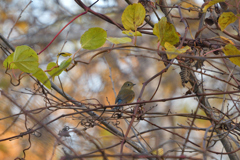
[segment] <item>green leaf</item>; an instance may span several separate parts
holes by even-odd
[[[223,12],[220,17],[219,16],[218,22],[220,26],[222,32],[229,24],[230,24],[236,21],[237,19],[236,15],[232,12]]]
[[[45,72],[40,68],[38,68],[35,73],[31,74],[36,78],[44,85],[48,88],[51,89],[51,84]]]
[[[55,68],[52,68],[58,65],[54,62],[50,62],[47,67],[47,70],[53,69],[50,71],[48,71],[48,73],[53,79],[54,81],[55,76],[57,76],[61,74],[63,70],[67,68],[71,63],[72,58],[70,58],[61,62],[60,66],[59,66]]]
[[[157,36],[158,37],[158,41],[160,41],[161,46],[164,46],[165,42],[168,42],[173,45],[177,44],[179,41],[179,37],[176,31],[174,26],[171,23],[167,22],[167,21],[166,17],[163,17],[159,22],[155,24],[153,30],[153,34]]]
[[[4,60],[3,65],[7,70],[7,68],[10,69],[18,69],[18,67],[13,63],[11,62],[13,62],[13,58],[14,52],[12,53]]]
[[[80,42],[82,46],[82,48],[90,50],[96,49],[100,47],[105,43],[107,36],[107,32],[101,28],[97,27],[95,28],[91,28],[82,35],[81,38]]]
[[[224,53],[227,57],[229,55],[233,56],[236,55],[240,55],[240,51],[233,45],[229,43],[230,44],[225,45],[224,49],[222,49]],[[240,66],[240,57],[232,57],[234,58],[229,58],[230,61],[236,65]]]
[[[62,52],[57,54],[59,55],[57,56],[63,56],[64,57],[71,56],[73,54],[66,52]]]
[[[145,9],[141,3],[134,3],[134,4],[127,6],[122,15],[121,20],[122,18],[122,23],[125,29],[128,30],[136,31],[138,26],[142,25],[142,24],[144,21],[145,16],[146,12]]]
[[[142,36],[141,32],[137,31],[134,32],[130,30],[126,31],[127,30],[123,31],[122,32],[122,33],[127,35],[130,36]]]
[[[117,38],[110,37],[108,38],[107,39],[107,40],[114,44],[118,44],[127,43],[132,41],[133,40],[127,37]]]
[[[204,6],[203,11],[204,12],[206,12],[208,8],[217,3],[221,2],[225,2],[225,0],[214,0],[210,1],[207,5]]]
[[[60,71],[59,66],[57,66],[58,65],[54,62],[50,62],[47,66],[47,70],[53,69],[47,73],[52,77],[53,81],[55,77],[56,76],[57,76],[61,74],[63,70],[61,70]],[[55,67],[56,66],[58,67],[54,68],[52,67]]]
[[[165,35],[164,36],[165,32],[167,23],[167,18],[166,17],[162,17],[159,22],[158,24],[159,36],[159,41],[162,42]],[[163,44],[165,44],[164,42]]]
[[[65,69],[71,64],[72,58],[69,58],[69,59],[62,61],[59,67],[60,70],[64,70]]]
[[[174,58],[180,54],[184,53],[191,48],[188,46],[186,46],[180,49],[178,49],[174,46],[167,42],[166,42],[164,46],[166,48],[166,52],[168,56],[169,59],[173,59]]]
[[[38,61],[38,56],[36,52],[28,46],[24,45],[16,47],[16,49],[13,55],[13,62],[21,71],[29,73],[33,73],[37,71],[38,69],[39,64]]]

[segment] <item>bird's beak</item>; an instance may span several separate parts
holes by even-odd
[[[133,84],[133,86],[135,85],[137,84]]]

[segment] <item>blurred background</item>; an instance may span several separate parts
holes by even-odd
[[[114,104],[115,100],[114,89],[117,93],[125,81],[131,81],[136,84],[133,89],[136,95],[134,102],[136,101],[142,87],[142,83],[146,81],[165,67],[162,61],[153,58],[159,58],[156,52],[136,48],[128,49],[125,48],[101,54],[96,57],[88,64],[78,63],[73,69],[68,72],[63,72],[60,76],[55,78],[54,83],[74,98],[85,103],[98,103],[97,100],[103,105]],[[0,2],[0,33],[11,42],[14,46],[27,45],[34,49],[37,53],[41,51],[68,22],[84,11],[72,0],[68,1],[60,0],[33,0],[28,7],[29,0],[6,0]],[[117,27],[108,23],[89,13],[82,16],[69,25],[45,51],[39,57],[40,67],[45,70],[49,62],[56,62],[58,53],[63,52],[68,52],[73,54],[81,47],[80,42],[81,35],[91,27],[100,27],[107,31],[108,37],[125,37]],[[158,126],[165,127],[184,125],[188,126],[190,122],[188,118],[177,116],[161,116],[161,113],[193,113],[197,107],[198,103],[195,97],[157,103],[148,103],[144,105],[144,109],[153,112],[160,113],[156,116],[148,115],[147,119]],[[47,107],[46,99],[41,94],[32,96],[36,88],[35,82],[29,76],[25,76],[21,81],[20,85],[16,86],[11,85],[9,76],[5,74],[5,68],[0,64],[0,88],[14,99],[20,106],[25,106],[28,111],[37,108]],[[29,150],[25,151],[26,155],[26,159],[58,159],[65,154],[66,149],[62,146],[57,144],[56,140],[49,132],[44,129],[40,129],[35,135],[31,135],[31,146]],[[17,118],[11,115],[17,114],[21,112],[18,107],[4,97],[0,95],[0,139],[4,139],[9,137],[14,136],[26,131],[24,125],[26,116],[21,115]],[[161,99],[182,96],[187,92],[190,85],[182,86],[181,77],[179,76],[180,68],[176,65],[172,65],[167,72],[163,74],[162,80],[160,86],[153,99]],[[19,138],[0,142],[0,159],[12,159],[23,156],[23,150],[30,146],[27,135]],[[123,0],[101,0],[91,8],[95,11],[107,15],[117,23],[121,23],[121,17],[122,13],[128,4]],[[60,137],[64,142],[83,154],[96,150],[95,146],[85,138],[78,135],[72,132],[70,136]],[[142,135],[152,149],[163,143],[173,139],[185,142],[177,136],[163,130],[156,130]],[[94,127],[86,130],[103,148],[120,142],[120,140],[105,130],[98,127]],[[76,127],[80,130],[86,128],[79,123],[83,120],[81,118],[68,116],[59,119],[47,126],[57,135],[66,126],[71,128]],[[33,115],[44,124],[63,114],[75,112],[72,110],[59,110],[51,114],[51,111],[46,109],[40,113]],[[157,49],[157,36],[143,34],[143,36],[137,38],[137,45],[155,49]],[[225,84],[207,76],[204,77],[205,88],[211,90],[220,90],[225,89]],[[151,98],[155,91],[159,81],[159,77],[153,80],[146,88],[143,94],[143,100],[147,101]],[[167,1],[169,5],[180,4],[185,8],[200,7],[204,2],[200,0],[184,2],[171,0]],[[192,130],[190,136],[190,140],[202,146],[203,137],[205,132]],[[76,58],[87,63],[96,52],[82,50],[76,54]],[[157,128],[144,121],[138,121],[133,126],[140,132]],[[165,151],[174,150],[173,154],[180,156],[181,152],[176,151],[177,143],[169,143],[161,148]],[[184,24],[177,18],[173,18],[177,31],[183,36],[185,28]],[[199,20],[188,20],[192,34],[194,35],[198,29]],[[211,125],[209,121],[196,119],[195,126],[202,128],[206,128]],[[210,100],[212,106],[217,107],[222,105],[221,95],[216,98]],[[184,17],[194,18],[198,18],[198,12],[190,12],[182,10]],[[53,90],[50,91],[57,97],[53,98],[58,103],[67,100]],[[170,129],[170,130],[186,137],[188,130],[182,129]],[[125,134],[128,125],[122,120],[118,120],[120,122],[119,126]],[[2,64],[7,57],[1,49],[0,52],[0,63]],[[105,152],[114,154],[119,152],[119,146]],[[202,38],[215,36],[210,32],[202,32]],[[154,13],[148,13],[155,24],[158,20]],[[31,128],[35,123],[31,119],[27,119],[28,127]],[[215,65],[221,67],[222,62],[215,60],[211,60]],[[123,151],[132,153],[131,147],[127,145]],[[172,9],[171,14],[179,16],[177,9]],[[165,16],[159,8],[156,11],[160,17]],[[106,42],[103,47],[112,47],[111,42]],[[86,0],[85,3],[88,7],[94,0]],[[206,73],[213,75],[220,76],[220,74],[206,71]],[[222,151],[215,145],[212,150]],[[213,68],[207,64],[204,67],[211,70]],[[205,115],[203,111],[199,110],[198,115]],[[222,75],[221,78],[226,79],[229,75]],[[59,62],[65,60],[65,57],[60,57]],[[112,115],[107,113],[104,116],[108,117]],[[14,78],[12,83],[16,84],[17,82]],[[225,155],[221,159],[229,159]],[[113,87],[110,76],[110,74],[114,83]],[[191,38],[189,32],[186,38]],[[18,75],[20,71],[13,71]],[[3,46],[7,46],[1,41],[0,42]],[[218,159],[218,154],[213,156]],[[196,74],[200,78],[202,78],[200,74]],[[118,121],[113,118],[112,122]],[[190,156],[193,154],[185,152]],[[147,24],[146,28],[151,28]],[[194,155],[200,157],[203,155]]]

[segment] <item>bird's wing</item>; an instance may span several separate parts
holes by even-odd
[[[134,99],[135,95],[134,91],[129,89],[123,89],[122,91],[121,89],[115,101],[115,104],[124,104],[129,103]]]

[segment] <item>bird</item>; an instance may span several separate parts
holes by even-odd
[[[133,90],[132,89],[135,84],[131,83],[133,82],[128,81],[124,83],[121,88],[116,98],[115,103],[116,104],[125,104],[130,103],[134,100],[135,94]],[[121,108],[119,107],[114,107],[113,110],[115,111]]]

